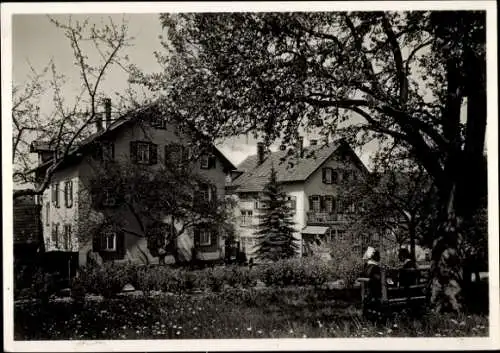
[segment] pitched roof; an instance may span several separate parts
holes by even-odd
[[[238,170],[246,171],[240,176],[234,180],[233,184],[237,192],[257,192],[262,190],[267,183],[273,166],[277,173],[277,178],[279,182],[287,182],[304,181],[332,155],[337,150],[340,145],[337,141],[326,146],[312,146],[304,147],[303,157],[294,156],[293,150],[278,151],[269,153],[261,165],[257,165],[257,156],[253,155],[248,157],[238,166]]]
[[[237,177],[232,183],[232,188],[238,192],[257,192],[262,191],[269,180],[272,165],[277,173],[277,181],[284,183],[305,181],[312,174],[334,153],[341,147],[350,150],[355,157],[357,163],[363,170],[368,171],[366,167],[350,147],[344,140],[338,140],[326,145],[317,145],[304,147],[302,158],[295,156],[293,150],[278,151],[269,153],[261,165],[257,165],[257,155],[251,155],[238,165],[238,169],[244,172],[241,176]]]
[[[146,113],[151,110],[155,111],[156,107],[155,103],[131,112],[122,116],[117,119],[109,126],[101,131],[96,132],[74,146],[68,153],[68,157],[75,157],[80,152],[84,152],[84,149],[93,143],[93,142],[105,137],[125,126],[136,121],[138,117],[140,117],[142,113]],[[225,165],[229,166],[229,169],[237,169],[228,158],[214,145],[212,145],[215,154],[222,160]],[[41,150],[51,144],[41,141],[34,141],[32,144],[32,152],[37,146]],[[31,171],[35,171],[41,168],[45,168],[51,165],[54,160],[50,159],[35,168]],[[189,127],[198,134],[203,134],[190,124]]]

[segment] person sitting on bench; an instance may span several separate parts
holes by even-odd
[[[399,251],[398,256],[400,262],[399,279],[399,286],[405,288],[405,296],[409,296],[410,292],[408,288],[409,286],[417,284],[417,275],[416,271],[417,267],[414,260],[412,258],[409,251],[405,248],[401,248]]]

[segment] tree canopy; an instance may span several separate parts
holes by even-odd
[[[286,143],[294,143],[300,129],[322,126],[322,133],[346,138],[350,142],[365,143],[375,138],[383,145],[384,156],[388,158],[397,153],[403,153],[423,166],[434,180],[443,198],[448,199],[453,185],[458,184],[456,202],[475,197],[463,187],[480,178],[472,173],[456,173],[465,165],[480,165],[484,148],[485,115],[485,12],[458,11],[454,12],[328,12],[294,13],[209,13],[163,14],[161,20],[168,33],[164,41],[165,53],[156,54],[165,71],[149,76],[136,71],[134,80],[164,94],[170,110],[194,121],[213,138],[250,132],[269,141],[280,139]],[[467,96],[467,117],[462,119],[459,112]]]

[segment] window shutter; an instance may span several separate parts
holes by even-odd
[[[93,235],[93,244],[92,242],[93,248],[93,252],[99,252],[101,249],[101,237],[100,233]]]
[[[190,149],[189,147],[183,146],[182,149],[182,159],[183,163],[187,163],[189,161],[190,157]]]
[[[211,230],[210,233],[211,242],[210,246],[214,248],[217,248],[219,244],[218,243],[218,234],[215,230]]]
[[[194,227],[193,232],[194,240],[194,244],[195,246],[199,246],[200,242],[200,230],[198,226]]]
[[[320,196],[320,209],[323,213],[324,212],[326,207],[325,202],[326,204],[325,200],[325,196]]]
[[[137,163],[137,157],[138,149],[138,145],[136,141],[131,141],[130,144],[130,158],[132,162],[133,163]]]
[[[322,171],[322,182],[325,183],[326,183],[326,168],[323,168]]]
[[[211,201],[212,203],[216,203],[217,201],[217,187],[215,185],[211,185],[210,187],[211,197]]]
[[[158,145],[154,144],[150,144],[149,146],[150,152],[150,164],[153,165],[157,164],[158,160]]]
[[[216,168],[216,159],[214,155],[210,155],[208,158],[208,167],[209,169],[214,168]]]
[[[118,231],[116,234],[116,248],[117,256],[119,259],[123,259],[124,258],[126,253],[125,238],[125,233],[122,231]]]
[[[91,190],[92,207],[96,209],[100,209],[102,207],[103,197],[103,192],[102,188],[101,188],[94,186]]]
[[[336,212],[336,201],[334,197],[332,195],[331,199],[332,205],[332,212]]]
[[[309,210],[312,211],[313,211],[313,196],[310,196],[308,197],[309,201]]]
[[[164,163],[166,166],[169,162],[170,164],[170,147],[169,145],[165,145],[164,150]]]

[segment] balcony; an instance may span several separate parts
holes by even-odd
[[[307,224],[329,224],[344,223],[348,221],[348,217],[346,214],[340,213],[317,212],[311,211],[313,212],[307,212]]]

